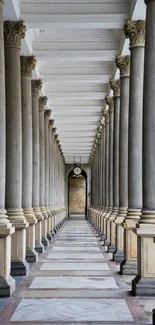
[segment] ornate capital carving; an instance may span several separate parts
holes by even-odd
[[[36,58],[33,56],[22,56],[20,57],[21,67],[21,72],[22,76],[30,77],[31,79],[32,75],[32,70],[35,69],[36,63]]]
[[[52,111],[50,109],[46,109],[48,110],[45,110],[44,115],[45,115],[45,119],[49,120],[50,116],[51,118]]]
[[[5,46],[8,47],[16,47],[20,49],[21,45],[21,38],[22,40],[25,36],[26,32],[26,26],[25,26],[23,21],[14,21],[16,22],[9,21],[5,21],[4,24],[4,36]]]
[[[52,130],[54,134],[56,134],[57,128],[54,127]]]
[[[41,91],[42,85],[42,80],[38,79],[39,80],[32,80],[31,82],[31,86],[32,92],[33,94],[37,94],[38,96],[40,89]]]
[[[112,79],[111,81],[110,79],[110,86],[114,93],[114,97],[119,97],[120,95],[120,79],[114,80],[116,79]]]
[[[103,115],[105,118],[105,122],[106,124],[109,123],[109,111],[106,110],[106,107],[103,111]]]
[[[43,97],[39,97],[39,110],[40,112],[44,112],[44,106],[46,106],[48,99],[46,96],[41,96]]]
[[[144,47],[145,45],[145,22],[144,20],[140,20],[134,21],[128,20],[125,25],[124,28],[125,37],[130,39],[130,48],[142,46]]]
[[[0,0],[0,4],[4,5],[4,0]]]
[[[116,59],[116,65],[118,69],[119,67],[120,72],[120,76],[122,77],[125,76],[129,76],[130,72],[130,56],[128,55],[126,56],[117,56]]]
[[[114,106],[114,98],[112,97],[107,96],[105,99],[107,104],[109,107],[109,111],[110,113],[113,112]]]
[[[49,123],[51,126],[53,128],[55,121],[56,120],[52,119],[48,121],[50,122]]]

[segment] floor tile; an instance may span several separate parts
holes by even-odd
[[[63,262],[65,263],[43,263],[42,267],[41,265],[41,270],[109,270],[109,268],[107,264],[105,263],[69,263]]]

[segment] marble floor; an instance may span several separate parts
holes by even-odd
[[[118,266],[111,259],[111,255],[107,253],[87,220],[76,219],[69,219],[59,231],[54,238],[43,254],[39,255],[39,261],[32,265],[29,272],[26,277],[22,278],[17,289],[9,299],[0,299],[0,325],[40,325],[57,324],[74,325],[111,325],[125,325],[129,324],[136,325],[152,324],[143,305],[143,301],[131,296],[130,287],[125,278],[120,275],[118,271]]]

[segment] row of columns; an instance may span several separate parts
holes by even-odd
[[[21,40],[25,37],[26,27],[22,21],[16,22],[7,21],[3,23],[3,0],[0,1],[0,254],[1,258],[0,269],[0,296],[9,296],[15,288],[15,282],[11,275],[26,275],[29,268],[29,263],[37,261],[38,253],[44,252],[44,247],[49,245],[49,241],[63,222],[66,216],[65,199],[65,166],[64,159],[54,124],[54,120],[49,119],[51,115],[51,111],[46,108],[47,100],[45,96],[40,97],[39,93],[42,87],[42,80],[32,80],[32,72],[36,64],[36,59],[32,56],[20,56]]]
[[[113,92],[113,97],[107,97],[106,102],[108,109],[103,110],[104,124],[100,133],[99,131],[100,142],[96,141],[91,158],[92,182],[92,205],[89,211],[89,217],[101,236],[104,245],[106,245],[108,251],[113,253],[113,260],[120,263],[120,270],[121,274],[126,274],[135,275],[132,285],[132,293],[135,295],[155,295],[155,260],[154,256],[155,250],[155,164],[154,160],[155,154],[155,137],[154,132],[155,112],[154,108],[155,100],[155,93],[154,89],[155,79],[155,62],[154,58],[155,42],[155,0],[146,0],[147,9],[146,22],[141,20],[137,21],[127,21],[124,28],[125,36],[130,39],[130,56],[117,56],[116,61],[116,65],[120,72],[120,80],[110,80],[110,85]],[[102,167],[102,176],[99,180],[102,184],[102,191],[105,191],[105,195],[102,195],[102,202],[99,204],[98,200],[100,188],[100,184],[96,184],[96,171]],[[100,163],[96,160],[97,150],[101,150],[102,145],[102,158]]]

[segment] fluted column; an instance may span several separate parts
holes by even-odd
[[[117,80],[111,80],[110,83],[111,89],[113,90],[114,98],[114,121],[113,148],[113,208],[112,213],[109,219],[110,219],[110,238],[111,244],[109,247],[109,252],[114,253],[116,250],[116,224],[114,221],[119,209],[119,137],[120,117],[120,81],[119,79]]]
[[[51,235],[51,231],[52,215],[50,210],[49,195],[49,185],[50,187],[49,178],[49,170],[50,166],[49,165],[50,161],[50,157],[49,138],[49,118],[51,115],[51,111],[50,109],[46,109],[44,114],[45,118],[44,122],[45,140],[45,206],[48,217],[47,222],[47,236],[48,240],[51,240],[52,236]]]
[[[129,140],[128,163],[128,213],[123,225],[124,227],[124,260],[121,265],[121,274],[137,274],[137,236],[132,230],[136,225],[141,216],[142,202],[142,120],[143,116],[142,112],[143,104],[143,86],[144,64],[144,55],[145,33],[145,21],[127,21],[127,24],[125,26],[125,34],[127,38],[130,38],[130,49],[131,53],[130,74],[130,87],[129,110]]]
[[[109,184],[108,189],[108,210],[106,216],[105,215],[106,221],[106,235],[105,246],[109,246],[111,242],[110,241],[110,221],[109,219],[111,215],[113,206],[113,133],[114,121],[113,123],[114,117],[114,101],[113,97],[106,97],[106,102],[109,107],[109,154],[108,169],[109,167],[108,174],[108,179],[109,177],[108,184]]]
[[[31,84],[32,98],[32,126],[33,124],[32,133],[32,205],[37,222],[35,226],[35,249],[38,253],[42,253],[44,251],[44,247],[42,243],[41,244],[42,238],[42,222],[43,218],[39,205],[39,189],[40,179],[39,181],[40,175],[40,160],[39,139],[39,101],[38,103],[39,95],[39,91],[41,90],[42,86],[42,81],[40,80],[32,80]]]
[[[39,196],[40,208],[44,219],[42,222],[42,242],[44,246],[48,246],[49,242],[47,238],[47,219],[48,217],[45,206],[45,142],[44,123],[44,112],[45,106],[47,103],[47,97],[44,96],[39,98],[39,138],[40,158],[40,177]]]
[[[105,109],[104,108],[103,114],[105,118],[106,131],[105,132],[105,207],[104,222],[103,220],[104,226],[103,225],[104,236],[103,234],[102,239],[103,241],[106,240],[107,236],[106,221],[106,217],[105,217],[108,210],[109,202],[109,111],[108,111]]]
[[[6,133],[5,98],[5,80],[4,57],[4,46],[3,23],[3,5],[4,1],[1,0],[0,3],[0,181],[0,239],[0,256],[2,256],[0,264],[0,297],[4,297],[9,296],[14,291],[15,287],[15,281],[10,275],[10,270],[11,258],[10,254],[11,250],[11,234],[13,234],[15,230],[11,223],[8,220],[5,208],[5,191],[6,169]]]
[[[143,137],[143,145],[142,152],[143,150],[142,162],[143,168],[142,173],[143,183],[142,181],[143,199],[143,206],[141,219],[135,230],[138,237],[138,270],[137,275],[133,282],[132,287],[133,294],[143,296],[155,296],[155,245],[154,241],[155,235],[155,173],[155,165],[154,161],[155,153],[155,135],[154,131],[155,119],[155,91],[154,87],[155,83],[155,62],[154,58],[155,48],[155,0],[146,0],[145,2],[147,7],[146,14],[146,24],[145,47],[144,72],[143,114],[143,125],[142,129]]]
[[[22,206],[24,213],[26,219],[29,224],[29,226],[26,231],[26,258],[27,262],[36,262],[38,256],[34,249],[35,247],[35,224],[37,221],[32,206],[32,105],[31,86],[32,70],[35,68],[36,60],[34,57],[21,56],[21,88],[22,110]]]
[[[116,247],[117,251],[114,255],[114,260],[121,262],[124,258],[124,230],[122,226],[122,223],[127,214],[128,204],[128,132],[129,110],[129,92],[130,70],[130,56],[118,56],[116,59],[116,64],[120,71],[120,117],[119,152],[119,209],[118,214],[115,220],[116,226]]]
[[[26,250],[26,228],[28,224],[24,215],[22,207],[22,127],[21,104],[21,83],[20,60],[20,55],[21,39],[24,38],[26,28],[22,21],[16,22],[5,21],[4,26],[5,52],[5,61],[6,105],[6,207],[9,219],[17,231],[12,235],[11,256],[11,275],[26,275],[29,266],[25,260]]]

